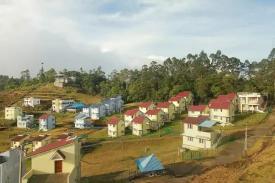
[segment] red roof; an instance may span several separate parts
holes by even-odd
[[[169,102],[173,102],[176,101],[176,102],[180,101],[182,97],[178,96],[174,96],[170,98],[169,101]]]
[[[161,102],[157,104],[157,108],[169,108],[170,104],[169,102]]]
[[[147,108],[151,105],[155,103],[151,102],[142,102],[144,103],[140,103],[139,106],[139,107],[146,108]]]
[[[182,97],[186,97],[192,92],[188,91],[184,91],[179,93],[175,96]]]
[[[27,137],[29,136],[27,135],[18,135],[16,136],[11,139],[11,141],[18,142],[22,140]]]
[[[110,124],[118,124],[120,120],[118,117],[114,116],[110,118],[107,123]]]
[[[204,111],[206,109],[207,105],[193,105],[189,107],[188,110],[191,111]]]
[[[198,117],[186,117],[183,121],[184,123],[195,124],[199,124],[208,119],[208,117],[206,116],[200,116]]]
[[[136,117],[132,120],[132,123],[141,124],[143,123],[146,117],[141,115]]]
[[[44,114],[40,116],[39,119],[43,119],[44,120],[49,119],[47,118],[51,115],[48,114]]]
[[[66,139],[57,141],[54,142],[41,147],[34,151],[29,154],[29,156],[32,156],[42,153],[58,148],[72,143],[75,141],[71,139],[69,140]]]
[[[34,137],[29,140],[34,141],[41,141],[47,138],[49,138],[49,136],[47,135],[40,135],[35,137]]]
[[[230,93],[226,95],[220,95],[219,94],[218,99],[224,100],[228,100],[230,101],[234,100],[235,96],[236,98],[236,94],[234,93]]]
[[[145,113],[148,115],[156,115],[162,110],[160,109],[151,109],[153,110],[149,110]]]
[[[132,110],[127,110],[124,114],[124,115],[133,116],[138,112],[139,112],[139,109],[130,109]]]
[[[230,106],[231,102],[229,100],[215,99],[216,100],[211,100],[209,104],[209,108],[218,109],[228,109]]]

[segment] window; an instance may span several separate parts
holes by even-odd
[[[199,138],[199,143],[203,144],[205,140],[203,139]]]
[[[188,124],[190,123],[186,124],[188,125],[188,129],[192,129],[192,124]]]
[[[222,109],[220,109],[220,112],[222,112]]]
[[[193,141],[193,137],[188,137],[187,140],[189,141]]]

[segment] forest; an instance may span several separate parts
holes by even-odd
[[[218,51],[209,55],[203,51],[198,54],[189,54],[184,58],[168,58],[162,63],[153,61],[148,65],[144,65],[138,69],[123,69],[119,71],[115,70],[107,75],[101,68],[91,69],[90,70],[81,68],[77,71],[71,71],[64,69],[61,73],[69,77],[73,76],[76,79],[73,85],[83,92],[95,95],[100,95],[106,97],[121,94],[127,102],[135,102],[148,100],[157,101],[166,100],[173,95],[183,90],[191,90],[194,94],[196,103],[206,103],[212,98],[220,94],[231,92],[247,91],[260,92],[270,100],[268,101],[274,101],[275,97],[275,60],[263,59],[258,62],[243,61],[234,57],[229,57]],[[54,82],[57,71],[53,68],[46,71],[42,68],[36,77],[31,77],[29,70],[21,71],[21,78],[16,78],[0,75],[0,90],[16,89],[18,87],[33,85],[41,83],[49,83]]]

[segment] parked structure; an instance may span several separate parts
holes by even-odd
[[[263,103],[263,98],[260,93],[250,92],[241,92],[237,94],[238,96],[238,107],[240,112],[253,111],[260,111],[262,107]]]
[[[30,137],[27,135],[25,135],[21,134],[23,135],[18,135],[12,138],[11,141],[11,148],[14,149],[20,147],[22,147],[23,143]]]
[[[182,135],[183,137],[183,142],[182,147],[187,149],[196,150],[201,148],[203,149],[207,149],[215,147],[217,141],[218,135],[212,128],[216,123],[217,122],[212,121],[211,122],[207,116],[200,116],[198,117],[188,117],[183,121],[184,131]]]
[[[40,99],[38,98],[30,97],[26,97],[28,98],[24,98],[23,105],[26,107],[35,107],[36,105],[40,105]]]
[[[168,119],[167,115],[160,109],[151,109],[153,110],[148,110],[145,114],[145,116],[149,118],[150,122],[150,129],[155,130],[156,130],[163,126],[164,124]]]
[[[40,182],[41,179],[47,179],[48,182],[57,182],[76,183],[80,182],[80,157],[81,159],[80,150],[81,146],[77,139],[64,139],[62,140],[58,140],[42,147],[29,154],[28,157],[31,158],[31,170],[26,173],[22,179],[22,183],[33,183]]]
[[[193,105],[189,107],[188,110],[188,116],[191,117],[197,117],[202,115],[205,116],[209,116],[209,107],[206,105]]]
[[[8,120],[16,120],[19,115],[22,115],[22,109],[19,107],[6,107],[5,110],[5,119]]]
[[[23,158],[23,152],[19,149],[14,149],[7,151],[0,154],[0,183],[19,183],[22,175],[23,175],[25,170],[22,162]]]
[[[17,127],[20,128],[31,128],[33,127],[34,119],[34,115],[21,115],[17,116]]]
[[[101,104],[94,104],[90,106],[83,108],[83,113],[87,114],[92,120],[98,120],[103,117],[105,117],[106,113],[106,109],[105,105],[100,103]]]
[[[75,128],[77,128],[82,129],[91,127],[91,123],[89,119],[89,116],[87,114],[83,113],[79,113],[75,118]]]
[[[132,121],[132,134],[138,136],[142,136],[148,133],[150,129],[150,120],[146,117],[142,115],[138,116],[136,116]]]
[[[111,137],[117,137],[125,135],[125,126],[124,122],[117,117],[113,116],[115,117],[111,117],[108,121],[107,123],[108,125],[108,136]]]
[[[173,103],[165,102],[161,102],[157,104],[157,109],[161,109],[168,117],[168,121],[166,122],[170,122],[175,119],[175,105]]]
[[[155,103],[153,102],[143,102],[139,104],[139,110],[144,113],[145,113],[149,110],[155,109],[156,107]]]
[[[50,130],[54,128],[55,128],[55,122],[56,124],[55,117],[53,115],[47,114],[42,115],[39,119],[39,130],[46,131]]]
[[[214,99],[209,102],[210,115],[210,119],[217,122],[221,123],[222,126],[226,125],[234,120],[235,110],[233,103],[231,101],[219,99]]]
[[[145,115],[138,109],[130,109],[132,110],[128,110],[124,113],[124,117],[125,127],[128,127],[132,125],[133,124],[131,124],[134,118],[140,115]]]
[[[64,112],[67,108],[68,107],[76,102],[73,100],[66,100],[60,99],[56,99],[52,101],[52,111],[59,113],[60,112]]]
[[[32,142],[32,151],[35,151],[41,147],[42,147],[50,143],[51,141],[51,140],[50,136],[46,135],[41,135],[34,137],[29,140]]]

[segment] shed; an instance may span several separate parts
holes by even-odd
[[[164,168],[162,164],[158,158],[153,154],[150,155],[145,157],[142,157],[136,160],[136,164],[138,168],[138,170],[142,173],[148,173],[153,172],[160,171],[164,170]]]

